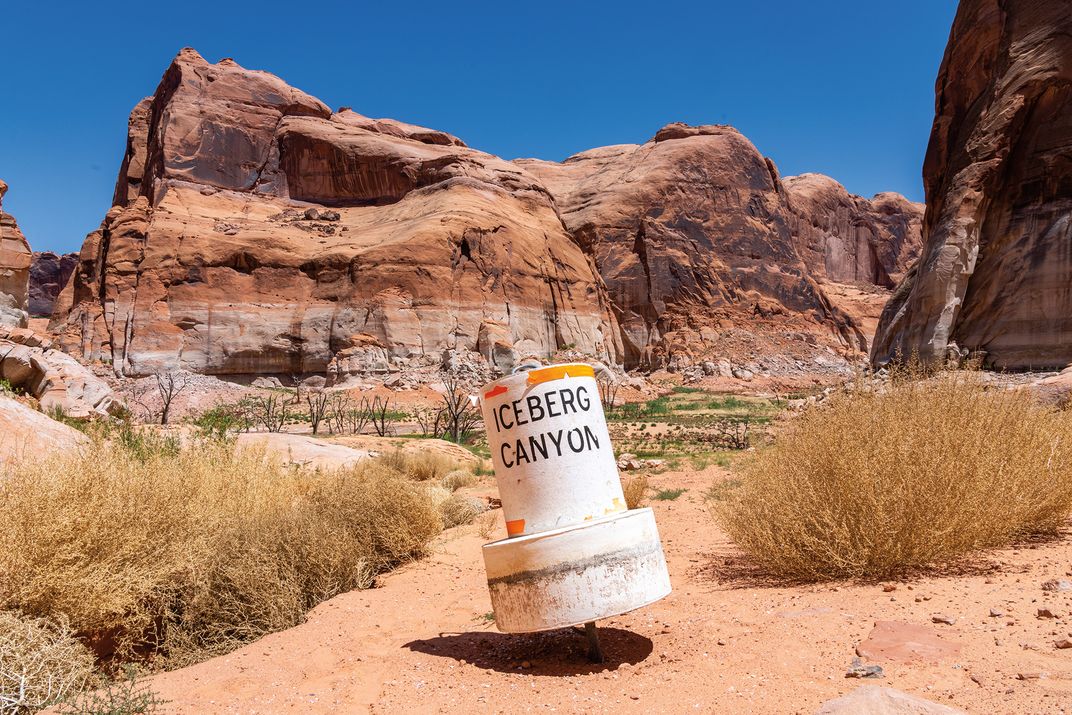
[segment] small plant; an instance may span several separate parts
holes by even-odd
[[[281,394],[273,393],[265,396],[255,397],[253,403],[253,416],[268,432],[281,432],[286,424],[289,416],[286,397]]]
[[[687,490],[683,488],[673,488],[669,489],[663,489],[657,490],[653,497],[653,499],[660,501],[672,501],[678,499]]]
[[[127,666],[124,670],[124,677],[109,681],[104,687],[82,693],[59,708],[60,715],[153,715],[162,712],[162,707],[167,701],[162,700],[144,683],[138,683],[137,670],[132,666]]]

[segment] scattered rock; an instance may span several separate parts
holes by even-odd
[[[1060,615],[1050,607],[1043,607],[1037,609],[1037,619],[1056,619],[1060,618]]]
[[[864,665],[861,658],[857,657],[852,660],[850,667],[845,674],[845,678],[880,678],[884,677],[884,671],[882,667],[878,665]]]
[[[935,662],[958,655],[961,648],[960,644],[945,639],[933,628],[916,624],[894,621],[878,621],[867,638],[857,646],[856,651],[858,655],[871,661],[924,662]]]
[[[1054,644],[1057,649],[1072,649],[1072,639],[1065,638],[1056,640]]]
[[[1049,592],[1067,592],[1072,591],[1072,581],[1064,579],[1052,579],[1042,583],[1042,590]]]
[[[995,608],[991,608],[989,612],[989,617],[1002,617],[1006,614],[1003,610]]]
[[[942,614],[933,614],[931,618],[932,623],[950,625],[954,625],[956,621],[956,618],[948,615]]]

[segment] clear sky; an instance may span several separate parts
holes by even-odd
[[[0,12],[0,177],[11,185],[3,208],[15,215],[35,250],[75,251],[108,209],[124,147],[127,115],[136,101],[152,93],[169,62],[182,46],[192,46],[211,62],[230,56],[245,67],[268,70],[335,107],[347,105],[368,116],[395,118],[452,132],[474,147],[509,158],[534,157],[557,160],[594,146],[647,141],[666,122],[729,123],[739,128],[788,175],[812,171],[828,174],[863,196],[890,189],[922,201],[921,167],[934,111],[934,83],[956,7],[956,0],[902,0],[896,3],[849,0],[801,0],[661,2],[598,1],[390,2],[229,2],[38,2],[9,0]]]

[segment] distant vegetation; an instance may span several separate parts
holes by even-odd
[[[741,483],[711,494],[718,517],[733,539],[753,558],[774,573],[790,578],[812,580],[847,577],[880,578],[960,557],[977,548],[1003,546],[1030,535],[1054,533],[1072,513],[1072,415],[1039,404],[1026,391],[990,389],[976,376],[960,374],[929,376],[897,375],[884,391],[861,390],[829,400],[829,406],[807,412],[744,467]]]

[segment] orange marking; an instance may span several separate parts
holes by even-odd
[[[517,520],[506,521],[506,528],[509,536],[514,536],[523,533],[525,528],[525,519],[517,519]]]
[[[489,399],[507,392],[509,390],[503,385],[498,385],[485,393],[484,398]]]
[[[561,379],[565,377],[595,377],[594,370],[591,366],[585,365],[564,365],[562,366],[553,366],[529,371],[527,379],[528,384],[532,385],[554,380]]]

